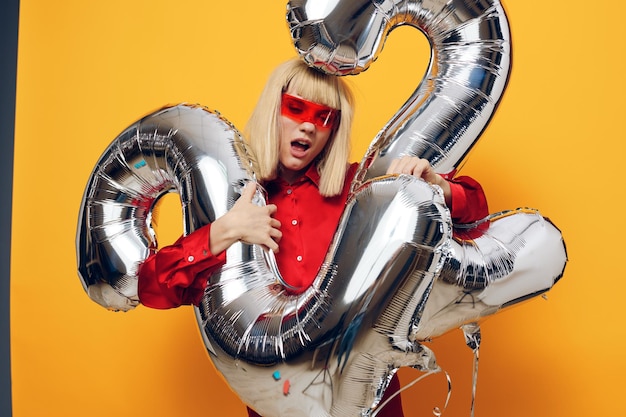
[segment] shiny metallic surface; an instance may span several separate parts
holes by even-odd
[[[398,367],[409,366],[427,370],[437,369],[430,350],[407,338],[416,314],[420,314],[437,274],[442,265],[451,234],[450,217],[439,190],[422,181],[409,176],[391,176],[368,182],[349,199],[324,263],[311,287],[299,295],[290,295],[278,284],[269,269],[260,265],[229,263],[222,272],[212,276],[197,314],[206,346],[215,365],[241,399],[263,415],[312,415],[355,416],[373,407],[381,398],[387,385]],[[276,401],[281,385],[271,379],[275,371],[290,382],[290,393]]]
[[[264,416],[368,416],[374,411],[396,369],[407,366],[427,371],[438,371],[434,353],[421,343],[453,329],[479,323],[483,318],[549,290],[562,276],[567,257],[560,231],[536,211],[526,209],[494,214],[473,225],[453,225],[439,188],[409,176],[383,176],[391,160],[404,154],[428,158],[441,174],[456,170],[487,124],[506,85],[510,63],[510,42],[507,20],[499,1],[406,1],[290,1],[287,14],[296,45],[307,62],[338,74],[363,71],[377,56],[389,31],[400,24],[411,24],[424,32],[434,48],[429,71],[416,91],[372,143],[365,156],[328,252],[312,286],[296,296],[287,291],[272,254],[240,242],[228,248],[226,265],[206,277],[208,285],[196,316],[209,356],[235,393],[248,405]],[[171,191],[180,194],[185,234],[189,233],[223,215],[237,199],[244,184],[254,178],[253,160],[237,130],[219,114],[197,106],[170,106],[146,116],[120,134],[100,158],[88,182],[82,202],[76,241],[79,276],[90,298],[111,310],[128,310],[137,305],[137,268],[158,245],[152,225],[153,211],[160,197]],[[265,205],[264,191],[259,187],[255,201]]]
[[[374,411],[395,371],[403,365],[429,371],[439,370],[433,353],[420,342],[494,313],[507,306],[548,290],[561,275],[566,255],[559,231],[532,209],[495,214],[475,225],[453,227],[440,188],[403,174],[370,179],[352,192],[326,257],[312,286],[297,296],[286,292],[274,259],[256,246],[239,243],[228,248],[226,265],[208,277],[208,287],[196,314],[205,345],[216,367],[244,402],[266,416],[312,415],[329,416],[366,415]],[[90,297],[107,308],[126,311],[136,305],[136,268],[158,246],[152,225],[153,210],[160,197],[169,191],[180,194],[186,234],[224,214],[239,196],[242,185],[253,177],[251,157],[235,128],[217,114],[200,107],[181,105],[162,109],[138,121],[117,137],[97,163],[85,191],[77,235],[78,272]],[[257,202],[264,205],[264,192],[259,188]],[[289,395],[280,390],[288,381]]]
[[[357,74],[367,69],[377,58],[389,33],[400,25],[410,25],[423,32],[431,44],[431,59],[427,71],[418,87],[375,138],[363,160],[357,177],[360,182],[383,175],[392,160],[405,155],[417,156],[428,159],[439,173],[450,173],[458,169],[488,123],[498,104],[507,84],[511,62],[511,46],[509,26],[503,7],[498,0],[352,0],[348,1],[326,0],[291,0],[288,6],[287,18],[296,49],[306,62],[324,71],[338,75]]]
[[[566,248],[560,230],[534,209],[517,209],[491,215],[479,222],[461,231],[457,230],[451,242],[450,251],[433,287],[419,322],[415,323],[411,333],[411,340],[426,340],[443,334],[466,323],[476,322],[503,309],[547,292],[563,275],[567,259]],[[482,225],[489,225],[483,232],[478,231]],[[466,236],[468,231],[473,231],[473,237]]]
[[[212,221],[226,211],[237,197],[241,185],[252,177],[250,163],[246,158],[239,133],[218,114],[198,106],[179,105],[164,108],[141,119],[122,132],[109,146],[99,160],[89,179],[82,202],[76,239],[78,271],[85,290],[93,300],[109,309],[126,311],[135,307],[139,301],[137,297],[137,272],[139,264],[158,246],[152,223],[153,210],[160,197],[170,192],[178,192],[182,205],[184,229],[190,232]],[[252,258],[263,257],[261,249],[243,251],[240,247],[240,253]],[[260,195],[258,201],[265,202]]]

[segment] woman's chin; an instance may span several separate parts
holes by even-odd
[[[289,160],[282,163],[283,168],[290,171],[298,172],[307,169],[311,162],[306,158],[292,157]]]
[[[296,179],[303,175],[307,170],[310,163],[307,164],[303,162],[297,163],[291,163],[283,164],[282,162],[279,172],[281,177],[291,182]]]

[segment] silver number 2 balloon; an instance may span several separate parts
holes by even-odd
[[[465,330],[503,308],[548,291],[563,274],[567,258],[561,232],[535,210],[521,209],[494,214],[474,225],[453,225],[439,189],[409,176],[382,177],[390,160],[405,154],[428,158],[442,174],[454,171],[485,128],[505,88],[510,62],[510,42],[507,21],[499,1],[414,1],[338,0],[330,1],[291,1],[286,13],[296,47],[308,63],[343,76],[366,69],[377,56],[389,31],[398,24],[409,24],[421,29],[432,43],[433,57],[427,75],[411,97],[374,140],[363,160],[327,256],[312,286],[297,296],[281,291],[282,278],[273,258],[257,246],[238,243],[227,250],[227,264],[207,278],[208,286],[196,316],[210,357],[236,394],[263,416],[360,416],[373,414],[391,378],[399,367],[408,366],[423,370],[438,370],[433,353],[420,342],[460,327]],[[90,298],[107,308],[126,311],[137,306],[137,268],[158,245],[152,225],[153,208],[168,191],[180,194],[185,234],[189,233],[225,214],[240,194],[241,186],[255,177],[249,154],[238,130],[219,114],[202,107],[181,104],[153,112],[124,130],[102,154],[87,184],[81,207],[76,241],[79,276]],[[262,188],[256,194],[257,204],[266,204]]]

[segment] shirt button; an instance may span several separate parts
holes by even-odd
[[[291,224],[295,226],[296,225],[298,224],[298,221],[294,219],[294,220],[291,221]]]
[[[189,261],[187,262],[193,262],[195,258],[193,257],[195,256],[190,256],[192,255],[188,256],[187,260]]]
[[[296,258],[298,262],[301,262],[303,258],[301,257],[303,256],[298,255],[300,256],[296,256],[298,257]]]
[[[292,189],[288,189],[287,192],[288,195],[291,195],[292,193]]]

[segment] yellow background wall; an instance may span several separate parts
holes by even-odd
[[[22,0],[19,43],[11,283],[12,372],[14,417],[55,416],[245,416],[244,407],[211,366],[189,307],[163,312],[140,308],[126,314],[107,312],[85,296],[77,275],[74,241],[79,207],[86,181],[98,157],[121,130],[145,114],[167,103],[192,102],[218,109],[241,129],[271,68],[295,54],[284,19],[285,1],[111,0],[104,2]],[[626,6],[616,1],[509,1],[505,3],[513,33],[514,63],[509,86],[498,112],[462,171],[480,180],[489,196],[492,212],[524,206],[538,208],[564,231],[570,259],[564,279],[548,294],[548,302],[539,297],[484,321],[476,411],[480,417],[625,415],[623,384],[626,344],[623,317],[626,287],[623,264],[622,165],[625,137],[621,112],[624,106],[624,47],[620,30]],[[351,78],[359,101],[353,160],[359,160],[370,140],[419,83],[428,55],[426,42],[418,32],[405,27],[392,34],[378,62],[362,75]],[[452,380],[452,399],[444,416],[469,416],[473,357],[457,330],[430,343]],[[443,373],[419,382],[404,395],[407,416],[431,416],[434,407],[442,407],[448,390]],[[172,241],[181,229],[178,207],[162,212],[162,244]],[[419,375],[404,369],[400,377],[405,384]]]

